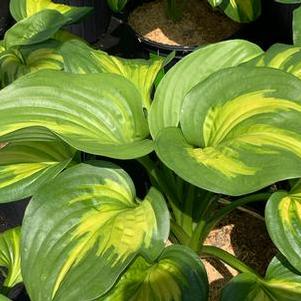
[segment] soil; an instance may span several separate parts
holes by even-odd
[[[230,37],[240,29],[240,24],[234,22],[218,11],[212,9],[212,7],[204,0],[189,0],[181,20],[176,22],[174,22],[166,16],[165,5],[165,0],[157,0],[155,1],[147,2],[135,9],[129,17],[129,23],[135,31],[147,39],[163,44],[178,46],[195,46],[203,44],[212,43],[220,41]]]
[[[209,235],[205,242],[206,245],[212,245],[223,249],[231,253],[257,271],[263,276],[270,261],[276,255],[277,250],[270,239],[266,229],[264,220],[248,213],[237,210],[231,214],[216,227]],[[225,286],[232,277],[238,274],[238,272],[227,265],[217,260],[212,258],[203,260],[207,271],[210,285],[209,301],[216,301],[220,300],[221,289]]]

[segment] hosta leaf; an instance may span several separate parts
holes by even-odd
[[[88,7],[76,7],[63,4],[56,3],[50,0],[10,0],[10,10],[11,14],[16,21],[19,21],[26,18],[31,16],[43,10],[49,9],[54,10],[62,14],[68,18],[70,22],[74,22],[80,19],[84,16],[91,11],[92,8]]]
[[[221,4],[220,3],[220,7],[224,12],[225,14],[233,20],[238,22],[247,23],[253,21],[259,17],[261,13],[261,0],[223,0]]]
[[[65,43],[61,48],[61,52],[64,57],[65,71],[79,74],[96,73],[111,73],[120,75],[132,81],[143,96],[144,107],[149,108],[151,100],[150,96],[152,87],[158,73],[163,66],[164,62],[164,59],[156,56],[148,60],[140,59],[125,59],[111,56],[104,52],[99,50],[94,50],[84,43],[78,40],[74,40]]]
[[[294,268],[301,272],[301,182],[298,182],[294,188],[289,193],[285,192],[276,192],[272,195],[267,204],[265,214],[267,227],[271,238],[276,246],[287,259]]]
[[[263,55],[246,64],[259,67],[269,67],[282,70],[292,74],[301,79],[301,47],[297,47],[283,44],[275,44]]]
[[[15,142],[9,143],[0,150],[0,203],[15,201],[31,196],[40,186],[54,177],[68,165],[74,156],[74,150],[58,139],[52,142]]]
[[[224,1],[222,0],[208,0],[209,4],[213,7],[217,7]]]
[[[22,230],[22,268],[25,285],[32,301],[47,301],[93,300],[107,292],[113,285],[124,270],[137,254],[144,254],[154,260],[162,251],[169,232],[169,218],[168,211],[162,196],[156,189],[152,188],[142,202],[136,198],[133,183],[126,173],[113,164],[103,162],[96,166],[83,164],[70,168],[36,193],[27,209]]]
[[[3,52],[0,56],[0,76],[2,88],[11,83],[18,78],[28,73],[31,73],[42,69],[63,70],[63,60],[60,54],[53,48],[48,48],[41,45],[35,49],[30,52],[25,56],[17,49],[13,49]]]
[[[46,9],[35,14],[25,19],[20,21],[10,28],[6,33],[4,37],[5,45],[6,48],[25,45],[36,44],[44,41],[50,38],[63,26],[68,23],[69,19],[65,16],[58,12],[50,9]]]
[[[141,96],[131,82],[117,75],[107,74],[99,74],[77,75],[57,71],[43,70],[23,77],[0,91],[0,142],[2,136],[27,127],[44,127],[55,133],[73,147],[89,153],[124,159],[140,157],[152,151],[153,147],[152,141],[147,139],[149,135],[147,123],[143,110]]]
[[[196,85],[207,78],[211,74],[221,69],[236,66],[242,63],[250,60],[262,54],[262,50],[256,45],[246,41],[237,40],[218,43],[207,46],[195,51],[191,54],[187,56],[179,62],[165,75],[156,91],[154,101],[151,108],[149,118],[150,126],[150,130],[153,137],[157,135],[160,129],[170,126],[178,126],[179,122],[181,108],[185,95]]]
[[[185,180],[195,185],[210,191],[232,195],[240,195],[255,191],[279,180],[300,177],[301,173],[301,81],[290,74],[271,68],[234,67],[217,72],[191,90],[187,95],[184,102],[180,118],[181,128],[171,127],[161,130],[156,140],[155,150],[163,162]]]
[[[150,300],[158,300],[165,301],[178,300],[185,301],[208,300],[208,281],[206,272],[200,259],[190,249],[183,246],[172,246],[165,249],[156,262],[151,264],[146,261],[142,257],[138,257],[120,279],[113,289],[98,301],[120,301],[129,300],[133,301]]]
[[[128,0],[107,0],[107,2],[109,6],[114,12],[118,12],[122,11],[122,10],[125,6],[127,4]]]
[[[301,275],[294,273],[294,271],[290,269],[286,263],[281,261],[275,257],[270,264],[267,271],[265,279],[262,279],[252,274],[244,273],[237,276],[224,288],[221,301],[297,301],[301,299]]]
[[[42,127],[30,127],[22,129],[21,129],[8,134],[0,137],[0,143],[15,142],[19,142],[30,141],[28,142],[37,141],[42,141],[47,142],[56,141],[58,140],[56,136],[54,135],[48,130]]]
[[[301,46],[301,7],[295,9],[293,13],[293,37],[294,45],[296,45]],[[298,1],[298,3],[301,3],[301,1]]]
[[[21,282],[22,282],[21,270],[20,265],[21,260],[20,237],[20,228],[19,227],[12,229],[8,230],[0,234],[0,273],[2,273],[5,279],[3,285],[5,287],[10,288]],[[2,272],[1,268],[6,268]]]

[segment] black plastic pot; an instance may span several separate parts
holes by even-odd
[[[94,8],[92,12],[81,21],[77,24],[73,24],[67,27],[69,31],[81,37],[91,43],[93,43],[97,41],[103,33],[105,33],[108,27],[111,17],[111,12],[107,4],[106,0],[54,0],[54,2],[59,3],[75,6],[86,6]]]
[[[2,37],[9,26],[11,22],[11,18],[9,10],[9,0],[1,0],[0,3],[0,38]]]
[[[292,22],[293,10],[301,4],[293,4],[289,5],[278,3],[273,0],[263,0],[263,5],[262,14],[260,18],[252,23],[244,25],[242,27],[238,32],[228,38],[229,39],[245,39],[255,43],[262,47],[265,50],[275,43],[285,43],[292,44]],[[179,59],[195,50],[198,47],[180,46],[172,46],[159,43],[150,40],[142,36],[132,29],[134,34],[141,45],[146,51],[160,55],[167,56],[171,51],[176,51],[176,58]],[[152,1],[135,0],[128,6],[126,11],[122,18],[125,23],[127,18],[133,9],[145,2]]]

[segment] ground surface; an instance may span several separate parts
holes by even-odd
[[[263,276],[270,261],[276,253],[276,250],[268,235],[264,221],[247,213],[243,212],[237,210],[219,224],[210,234],[205,243],[206,244],[215,246],[224,249],[252,267]],[[232,277],[238,273],[235,270],[217,260],[212,259],[208,260],[204,260],[205,266],[208,273],[210,288],[210,296],[209,301],[215,301],[219,300],[221,290]]]

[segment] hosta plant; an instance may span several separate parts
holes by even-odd
[[[296,179],[301,178],[301,87],[297,46],[276,46],[265,53],[257,45],[241,40],[226,41],[200,48],[179,62],[163,76],[164,59],[160,58],[125,60],[92,48],[84,42],[59,33],[47,35],[38,43],[32,41],[18,45],[4,40],[0,70],[2,87],[0,96],[0,203],[12,202],[27,197],[31,197],[21,228],[11,229],[0,235],[0,264],[4,282],[0,290],[0,300],[6,301],[15,285],[24,284],[31,301],[109,300],[191,301],[208,299],[208,281],[201,257],[215,256],[241,273],[227,284],[221,296],[222,301],[234,300],[243,301],[263,300],[296,301],[301,299],[300,232],[300,183]],[[271,262],[264,276],[222,249],[204,244],[205,239],[217,223],[236,208],[256,201],[267,201],[265,218],[269,234],[279,252]],[[132,166],[134,159],[140,163],[139,176],[146,170],[148,178],[141,187],[119,165]],[[268,186],[287,179],[288,191],[271,191]],[[219,206],[223,197],[231,200],[227,205]]]

